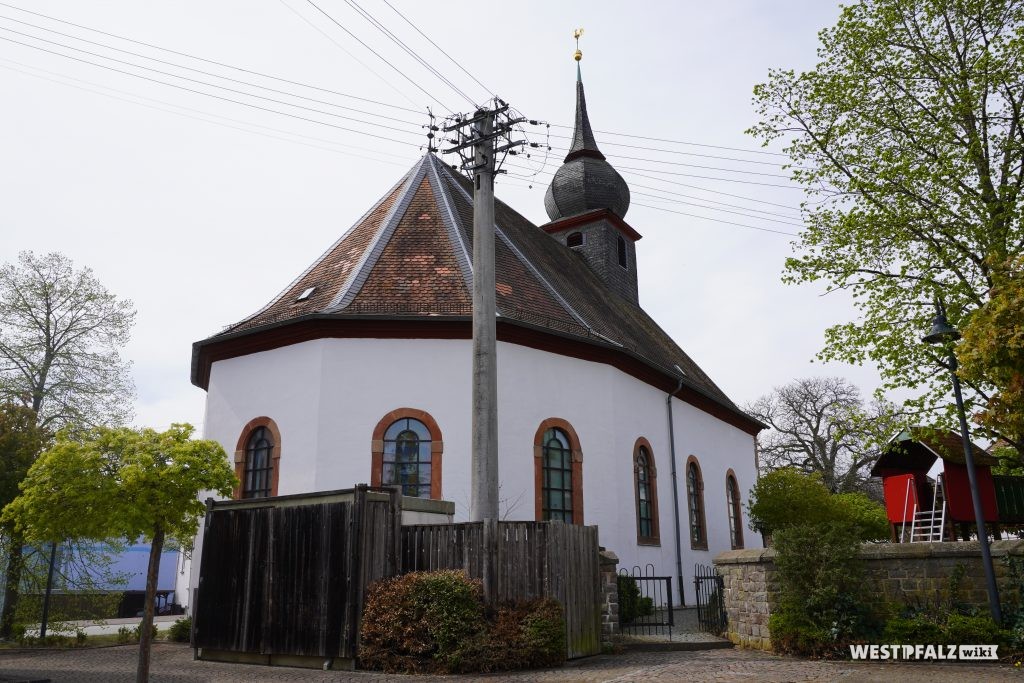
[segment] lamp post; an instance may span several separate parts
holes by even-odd
[[[961,432],[965,460],[986,581],[991,613],[997,624],[1001,624],[1001,610],[988,539],[975,469],[972,446],[968,429],[959,379],[956,372],[958,367],[955,351],[950,347],[947,367],[950,371]],[[943,304],[936,300],[936,314],[933,320],[931,331],[922,340],[928,344],[946,345],[960,338],[959,332],[948,324]]]

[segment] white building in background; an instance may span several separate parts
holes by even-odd
[[[755,435],[762,426],[739,409],[638,305],[635,247],[641,235],[623,220],[629,205],[629,187],[598,150],[587,115],[582,82],[577,82],[576,128],[572,145],[544,200],[551,222],[539,228],[499,201],[495,210],[500,508],[503,519],[555,520],[599,526],[600,544],[617,553],[624,568],[652,566],[655,575],[681,577],[686,603],[693,604],[693,567],[732,547],[760,547],[760,539],[746,528],[745,495],[755,481]],[[279,495],[348,488],[362,482],[401,485],[405,494],[455,501],[457,522],[467,519],[470,494],[470,442],[472,193],[469,182],[428,153],[338,241],[262,310],[193,347],[192,382],[208,392],[204,437],[219,441],[232,456],[241,484],[236,497]]]

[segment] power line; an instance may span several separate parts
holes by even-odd
[[[382,56],[376,51],[320,7],[312,0],[306,0],[306,2],[322,14],[333,23],[371,52],[390,67],[396,72],[435,102],[450,112],[455,111],[440,102],[440,101],[388,60]]]
[[[641,196],[668,202],[670,203],[708,209],[714,211],[738,215],[746,218],[750,218],[767,221],[800,228],[805,227],[801,224],[783,220],[761,216],[757,216],[741,211],[717,207],[709,206],[702,204],[680,200],[649,193],[633,191],[630,196]],[[641,204],[636,204],[639,206],[645,206]]]
[[[607,146],[621,147],[649,151],[654,151],[669,154],[691,156],[721,160],[734,161],[742,163],[765,165],[776,167],[780,167],[781,163],[774,161],[763,161],[694,152],[690,152],[684,151],[614,142],[605,140],[600,145]],[[562,135],[552,134],[552,138],[571,140],[571,137]],[[568,151],[568,149],[563,147],[552,148],[562,151]]]
[[[615,159],[621,159],[685,167],[728,172],[779,178],[790,178],[785,174],[771,173],[728,168],[726,167],[708,166],[675,161],[659,160],[646,157],[638,157],[615,154],[608,154],[605,156]],[[559,151],[567,151],[563,148],[552,148]]]
[[[338,125],[269,108],[172,83],[170,83],[106,65],[97,63],[12,39],[0,36],[0,40],[10,42],[75,61],[87,64],[137,78],[201,95],[275,114],[281,115],[375,138],[407,145],[418,146],[417,144]]]
[[[303,142],[291,138],[295,137],[322,142],[328,145],[351,148],[399,158],[407,158],[402,156],[295,133],[231,118],[123,91],[21,63],[13,60],[0,59],[0,61],[49,74],[58,78],[50,78],[1,64],[0,67],[35,78],[136,105],[211,124],[229,128],[251,134],[327,151],[346,156],[389,164],[405,168],[407,165],[374,157],[355,154],[330,147]],[[63,79],[107,90],[127,96],[121,97],[57,79]],[[282,137],[278,135],[270,135],[243,127],[248,126],[277,132],[290,137]],[[166,105],[162,107],[128,98],[135,98]],[[211,117],[238,124],[234,125],[202,117]],[[191,115],[183,112],[193,112],[201,116]],[[176,111],[167,107],[185,110]]]
[[[795,190],[803,189],[794,185],[785,185],[738,179],[714,177],[684,173],[643,168],[638,168],[626,166],[621,166],[617,167],[623,170],[634,171],[642,171],[650,173],[657,173],[667,175],[678,176],[711,180],[722,182],[727,182]]]
[[[436,43],[387,0],[382,0],[383,2],[437,49],[454,64],[492,96],[496,98],[497,96],[492,90],[485,85],[442,48]]]
[[[393,33],[370,13],[353,0],[343,0],[380,32],[401,48],[451,89],[471,104],[476,108],[478,104],[464,92]]]
[[[350,94],[252,70],[197,56],[189,53],[178,51],[98,29],[64,20],[56,17],[25,9],[0,1],[0,5],[22,12],[50,20],[62,24],[114,38],[135,44],[202,62],[269,79],[361,101],[415,113],[421,113],[419,109],[414,109]],[[389,81],[373,72],[386,83],[391,85]]]
[[[64,48],[72,50],[117,63],[206,86],[216,88],[230,92],[260,99],[275,103],[321,114],[400,132],[407,132],[407,129],[390,126],[322,110],[240,90],[150,67],[83,49],[0,26],[0,30],[5,31]],[[383,117],[413,126],[418,125],[413,122],[387,117]]]
[[[682,193],[675,192],[661,188],[635,183],[631,183],[629,188],[637,188],[653,190],[662,193],[681,197],[742,210],[792,220],[796,218],[795,216],[767,211],[725,202],[721,202],[714,200]]]
[[[786,154],[761,150],[707,144],[688,141],[646,136],[595,129],[594,132],[603,134],[676,144],[689,146],[693,146],[742,152],[750,154],[756,154],[785,157],[789,157]],[[559,124],[551,124],[552,126],[562,128],[573,129],[574,126]]]
[[[798,210],[791,206],[745,196],[707,188],[672,180],[642,174],[631,170],[627,175],[645,178],[651,180],[673,185],[721,195],[743,200],[777,207],[792,210]]]
[[[799,209],[786,205],[704,187],[667,179],[650,176],[628,170],[625,175],[640,177],[671,185],[683,187],[709,193],[726,196],[745,201],[773,206],[793,211],[799,211]],[[520,178],[528,179],[539,174],[550,176],[555,175],[554,171],[535,170],[521,166],[510,165],[510,167],[529,172],[531,176],[515,175]],[[665,189],[641,185],[635,186],[673,194],[678,194]],[[747,209],[749,207],[734,207],[736,208]],[[759,211],[754,209],[748,210]]]
[[[666,208],[653,206],[639,203],[635,203],[632,205],[676,214],[693,218],[731,225],[765,232],[794,237],[799,237],[794,233],[738,223],[721,219],[712,218]]]
[[[289,91],[281,90],[243,80],[237,79],[170,61],[161,59],[80,37],[2,15],[0,18],[85,43],[185,70],[267,91],[285,95],[333,107],[412,125],[419,125],[415,123],[375,112],[355,108],[297,94]],[[27,33],[23,33],[1,26],[0,29],[72,49],[80,50],[62,43],[53,42]],[[113,59],[103,55],[82,50],[83,52],[107,59]],[[129,62],[120,62],[141,68],[148,68]],[[184,78],[175,74],[157,71],[166,75]]]

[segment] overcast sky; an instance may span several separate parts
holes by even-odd
[[[59,251],[92,270],[109,290],[134,302],[139,316],[127,354],[134,364],[137,424],[162,428],[176,420],[202,424],[204,393],[188,382],[191,344],[250,314],[271,299],[370,207],[418,159],[428,104],[439,115],[473,106],[420,66],[342,0],[314,0],[321,9],[398,68],[392,69],[305,0],[132,1],[10,0],[17,7],[184,54],[166,52],[23,12],[0,2],[0,236],[0,262],[12,261],[20,250]],[[700,218],[797,233],[802,192],[783,178],[782,157],[755,153],[760,145],[742,132],[755,122],[750,93],[771,67],[808,68],[816,61],[817,31],[836,22],[838,6],[828,1],[608,2],[390,2],[473,76],[528,117],[571,125],[574,108],[573,28],[583,26],[583,78],[595,130],[737,149],[731,150],[597,133],[598,144],[613,163],[630,183],[634,200],[625,220],[644,236],[637,246],[641,304],[737,403],[745,403],[796,377],[839,373],[869,392],[879,383],[874,369],[811,363],[828,325],[853,316],[848,300],[811,286],[785,286],[779,279],[792,237]],[[476,102],[488,93],[380,0],[355,1]],[[543,171],[533,179],[500,177],[496,195],[536,223],[544,223],[543,191],[565,152],[514,161]],[[17,43],[24,43],[109,67],[86,64]],[[414,111],[346,98],[329,91],[350,94]],[[532,139],[543,142],[545,127],[536,127]],[[570,129],[551,127],[552,135],[571,135]],[[185,66],[245,83],[186,70]]]

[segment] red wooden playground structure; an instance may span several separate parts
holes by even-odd
[[[974,532],[975,517],[960,435],[950,432],[914,428],[899,434],[891,440],[871,471],[872,476],[882,477],[885,503],[894,542],[926,542],[968,540]],[[996,538],[1000,538],[1000,528],[1017,528],[1024,525],[1024,477],[993,475],[991,469],[999,461],[974,444],[975,469],[984,520]],[[942,470],[933,481],[928,474],[938,459],[942,459]]]

